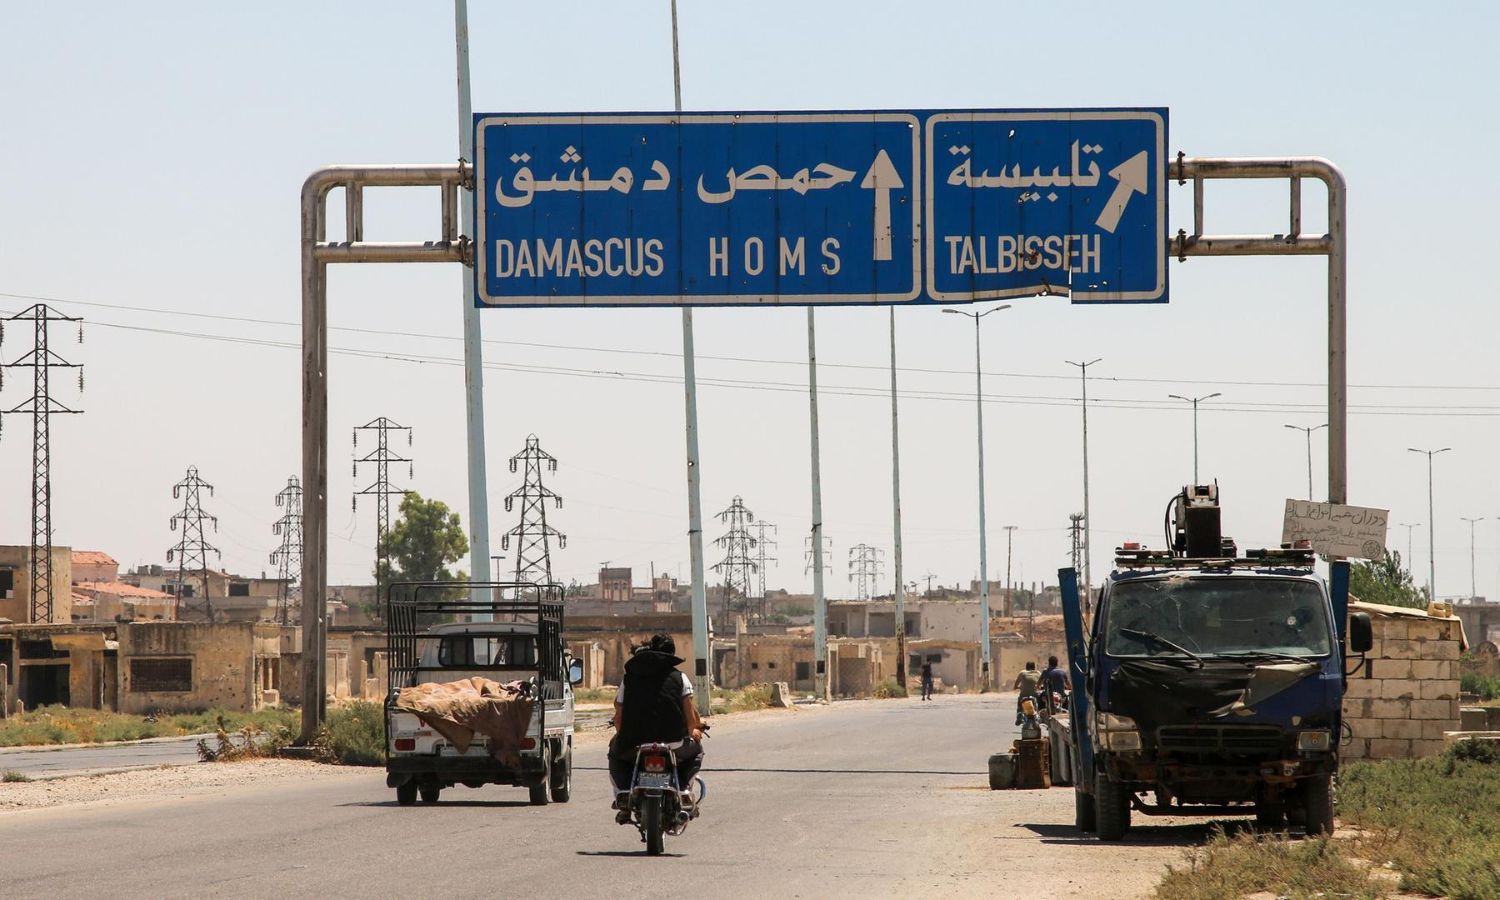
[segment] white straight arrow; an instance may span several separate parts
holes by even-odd
[[[1109,172],[1109,176],[1117,180],[1117,184],[1095,224],[1106,232],[1114,233],[1130,199],[1135,193],[1146,194],[1149,186],[1148,151],[1141,151]]]
[[[884,261],[892,259],[892,240],[890,198],[890,190],[903,188],[905,184],[883,148],[878,153],[860,186],[874,191],[873,231],[873,260]]]

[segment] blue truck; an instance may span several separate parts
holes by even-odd
[[[1371,649],[1369,616],[1347,613],[1348,563],[1334,561],[1327,584],[1315,571],[1313,550],[1296,545],[1241,554],[1220,534],[1217,486],[1187,486],[1168,506],[1165,549],[1124,544],[1091,609],[1084,607],[1074,569],[1060,571],[1071,681],[1074,687],[1066,737],[1078,828],[1110,842],[1124,837],[1134,812],[1144,815],[1254,815],[1261,827],[1295,826],[1317,835],[1331,832],[1348,658]]]

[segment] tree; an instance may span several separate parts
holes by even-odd
[[[468,553],[469,545],[458,514],[453,512],[441,501],[424,499],[414,491],[405,495],[400,505],[398,521],[392,525],[382,544],[386,560],[377,574],[381,583],[386,584],[403,581],[432,581],[445,582],[466,580],[466,573],[447,568]]]
[[[1400,554],[1395,551],[1388,551],[1381,560],[1356,562],[1351,566],[1350,579],[1350,593],[1361,601],[1383,605],[1419,608],[1427,608],[1429,599],[1425,589],[1415,585],[1410,571],[1403,568]]]

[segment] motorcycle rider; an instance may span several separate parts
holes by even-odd
[[[1069,688],[1069,681],[1066,671],[1059,667],[1056,655],[1049,655],[1047,668],[1042,672],[1041,683],[1044,701],[1049,704],[1049,710],[1052,703],[1053,694],[1065,699]],[[1061,710],[1050,709],[1053,714]]]
[[[1016,725],[1020,725],[1022,721],[1022,705],[1027,698],[1031,698],[1034,704],[1038,702],[1039,687],[1042,682],[1041,674],[1036,669],[1035,661],[1028,660],[1023,670],[1018,675],[1012,688],[1020,692],[1017,700]]]
[[[696,707],[692,681],[676,667],[684,661],[675,655],[675,643],[669,635],[658,634],[635,650],[625,665],[623,678],[614,703],[614,726],[616,733],[610,743],[608,758],[610,779],[614,790],[618,823],[627,824],[630,820],[628,791],[632,780],[638,746],[647,743],[678,745],[674,752],[678,769],[679,784],[685,788],[701,768],[703,724]]]

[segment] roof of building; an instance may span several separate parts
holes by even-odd
[[[631,578],[633,574],[632,569],[628,567],[605,567],[600,569],[600,579],[622,580]]]
[[[71,561],[74,566],[86,565],[91,566],[97,565],[112,566],[118,566],[118,561],[103,551],[81,550],[73,549],[71,553]]]
[[[168,593],[136,586],[121,582],[79,582],[74,585],[75,589],[82,592],[105,593],[123,597],[142,599],[170,599],[174,596]]]

